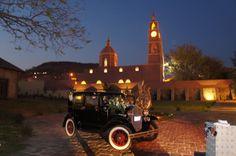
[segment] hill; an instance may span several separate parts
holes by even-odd
[[[92,63],[87,63],[69,62],[47,62],[42,64],[27,70],[25,71],[28,73],[39,72],[56,73],[62,73],[75,72],[80,73],[87,69],[93,68],[97,68],[99,65],[100,64]]]

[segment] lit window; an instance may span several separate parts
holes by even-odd
[[[151,29],[154,30],[156,26],[154,22],[153,22],[151,26]]]
[[[93,73],[93,69],[90,69],[89,72],[91,75]]]
[[[161,36],[159,32],[158,35],[159,39]]]
[[[81,85],[85,85],[86,83],[86,81],[82,81],[81,84]]]
[[[74,73],[72,73],[68,74],[72,77],[74,76]]]
[[[107,73],[108,72],[107,68],[104,68],[104,73]]]
[[[139,67],[135,67],[135,70],[136,72],[139,71]]]
[[[96,84],[102,84],[102,81],[101,80],[97,80]]]
[[[131,83],[131,80],[130,79],[126,79],[125,82],[126,83]]]
[[[124,83],[123,79],[120,79],[118,82],[118,84],[123,84]]]
[[[123,68],[119,68],[119,72],[123,72]]]
[[[107,67],[108,66],[108,62],[106,57],[104,60],[104,67]]]

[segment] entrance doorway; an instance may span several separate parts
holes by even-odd
[[[8,94],[8,79],[0,79],[0,99],[7,98]]]

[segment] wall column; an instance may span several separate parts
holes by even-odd
[[[201,101],[205,101],[203,94],[203,88],[200,88],[200,99]]]
[[[159,87],[157,90],[157,100],[160,101],[161,99],[161,89]]]
[[[171,90],[171,101],[175,101],[175,89],[173,87]]]
[[[187,87],[185,90],[185,101],[189,101],[189,89]]]

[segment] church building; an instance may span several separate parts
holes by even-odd
[[[142,81],[147,85],[154,91],[156,91],[163,81],[163,68],[164,54],[163,50],[162,39],[160,31],[159,24],[154,15],[153,15],[151,20],[149,24],[148,37],[147,63],[148,64],[135,65],[125,66],[119,65],[118,60],[118,54],[112,46],[110,39],[107,40],[104,48],[101,50],[99,58],[99,67],[92,69],[90,69],[84,72],[79,74],[77,80],[75,83],[74,89],[81,91],[87,89],[85,88],[93,87],[99,90],[103,90],[103,85],[104,83],[118,86],[121,90],[131,89],[138,83]]]
[[[143,64],[126,66],[119,65],[118,58],[118,54],[112,46],[110,39],[107,40],[104,48],[101,50],[99,60],[99,67],[89,69],[78,75],[74,82],[74,89],[78,91],[83,91],[89,88],[100,90],[104,90],[104,84],[114,85],[124,91],[126,90],[130,90],[134,87],[140,82],[144,81],[145,84],[151,88],[151,93],[155,96],[157,100],[201,100],[201,101],[208,100],[222,100],[234,98],[234,92],[232,89],[233,80],[204,80],[182,81],[176,81],[164,82],[164,56],[161,32],[160,31],[159,24],[154,15],[153,15],[149,23],[148,32],[148,40],[147,59],[147,63]]]

